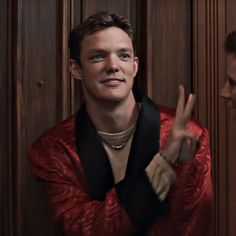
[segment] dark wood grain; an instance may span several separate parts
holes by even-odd
[[[0,65],[0,99],[1,103],[0,108],[0,124],[1,129],[0,134],[0,141],[1,145],[0,152],[0,210],[0,235],[7,235],[11,236],[12,234],[11,232],[12,224],[10,216],[11,216],[11,179],[9,166],[10,162],[9,158],[10,154],[9,143],[10,137],[10,133],[9,110],[10,106],[9,101],[9,90],[8,61],[8,32],[7,34],[8,17],[7,13],[8,5],[6,0],[0,2],[0,46],[1,50]]]
[[[60,86],[63,82],[64,71],[59,69],[60,53],[58,52],[60,48],[58,30],[58,24],[59,8],[58,1],[39,1],[23,0],[16,3],[14,11],[11,14],[16,14],[16,21],[14,25],[15,38],[14,43],[14,72],[13,81],[15,92],[14,97],[15,131],[14,164],[16,168],[16,173],[14,181],[15,189],[15,216],[14,235],[33,235],[37,236],[46,235],[60,235],[61,230],[53,223],[48,204],[40,189],[29,169],[26,155],[26,151],[28,147],[40,134],[60,120],[63,115],[64,104],[63,101],[64,97],[60,90]]]
[[[147,63],[148,73],[147,78],[149,95],[158,103],[171,107],[176,107],[176,100],[178,92],[178,84],[183,84],[188,93],[191,89],[191,13],[191,6],[190,1],[185,0],[177,1],[168,1],[160,0],[158,1],[147,1],[147,14],[148,18],[147,27],[147,57],[148,65]]]

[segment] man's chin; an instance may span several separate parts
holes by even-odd
[[[114,94],[110,94],[104,97],[104,100],[112,102],[118,102],[118,103],[123,101],[127,99],[128,95],[123,93],[112,93]]]
[[[122,102],[124,99],[122,96],[108,96],[110,97],[105,97],[101,98],[101,102],[102,101],[106,103],[111,103],[112,104],[113,103],[114,104]]]

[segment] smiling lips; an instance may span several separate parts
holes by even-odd
[[[108,78],[110,79],[106,79],[101,82],[102,83],[106,85],[112,86],[116,86],[121,84],[121,83],[125,82],[125,80],[120,78]]]

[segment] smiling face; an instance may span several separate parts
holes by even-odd
[[[128,98],[132,92],[133,81],[138,69],[138,59],[134,56],[134,52],[132,42],[126,32],[117,27],[108,27],[92,34],[85,36],[81,44],[80,59],[80,66],[77,64],[78,75],[71,70],[73,76],[81,80],[86,103],[87,102],[95,102],[99,101],[108,102],[121,102]],[[76,63],[74,60],[71,64]]]
[[[226,70],[227,80],[225,84],[220,93],[221,96],[229,101],[229,105],[234,109],[236,109],[236,55],[232,53],[230,53],[227,55],[226,66]]]

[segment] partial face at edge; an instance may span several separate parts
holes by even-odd
[[[110,27],[94,33],[85,37],[81,45],[81,50],[80,57],[81,67],[77,66],[79,76],[76,77],[81,80],[85,96],[85,99],[99,100],[111,102],[119,102],[127,98],[131,94],[134,78],[138,69],[138,59],[134,55],[133,45],[128,35],[122,30],[116,27]]]
[[[226,71],[227,79],[225,84],[220,93],[221,96],[229,101],[229,105],[234,109],[236,109],[236,55],[234,54],[228,54],[226,58]]]

